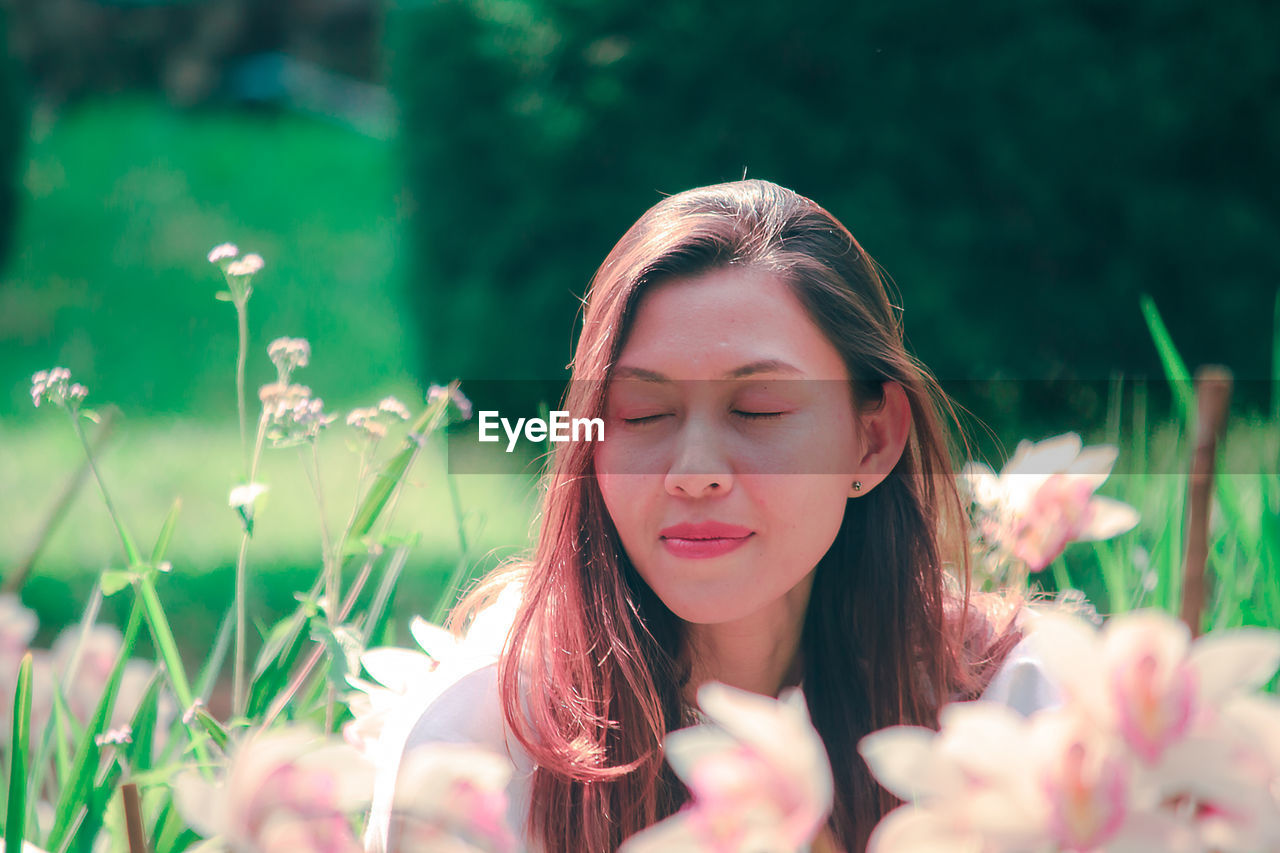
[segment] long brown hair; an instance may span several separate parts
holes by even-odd
[[[834,772],[836,797],[828,829],[844,848],[861,851],[875,823],[897,802],[875,782],[855,748],[861,736],[893,724],[936,726],[941,703],[976,696],[1016,637],[991,619],[971,617],[965,514],[954,482],[950,430],[956,414],[931,373],[904,348],[902,321],[874,261],[832,215],[811,200],[771,183],[751,179],[696,189],[664,199],[644,214],[611,251],[592,281],[563,408],[577,416],[602,417],[607,383],[645,288],[663,279],[691,276],[728,265],[770,271],[790,285],[814,322],[844,357],[858,406],[876,406],[885,381],[901,384],[909,403],[913,429],[894,474],[870,492],[848,503],[836,540],[817,566],[801,640],[803,688],[815,727],[825,742]],[[543,495],[541,535],[530,559],[499,568],[468,594],[449,618],[456,629],[512,580],[524,581],[523,598],[500,669],[500,693],[508,726],[536,764],[526,833],[550,853],[615,851],[625,838],[675,812],[690,795],[663,760],[663,736],[694,721],[681,696],[691,668],[684,626],[635,572],[618,538],[594,477],[592,442],[558,443]]]

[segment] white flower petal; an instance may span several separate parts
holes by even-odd
[[[966,832],[954,822],[926,809],[914,806],[906,805],[893,810],[875,827],[867,847],[867,853],[983,853],[983,840],[975,834]]]
[[[404,694],[430,676],[435,667],[431,658],[421,652],[389,647],[367,650],[360,658],[361,664],[376,681],[396,693]]]
[[[937,761],[934,750],[937,733],[928,728],[912,726],[892,726],[863,737],[858,743],[858,751],[866,761],[876,779],[895,796],[905,801],[923,801],[963,784],[963,779],[953,768]]]
[[[420,617],[414,617],[411,623],[410,631],[418,645],[429,655],[438,661],[444,661],[453,654],[457,646],[457,640],[451,632],[441,627],[428,622]]]
[[[1098,541],[1112,538],[1133,529],[1140,522],[1140,515],[1136,509],[1128,504],[1117,500],[1098,496],[1094,496],[1089,503],[1090,519],[1076,538],[1081,541]]]
[[[1254,627],[1244,627],[1207,634],[1197,640],[1191,650],[1188,663],[1196,674],[1199,693],[1202,701],[1208,703],[1219,702],[1232,692],[1254,691],[1265,685],[1275,674],[1280,664],[1280,631]]]

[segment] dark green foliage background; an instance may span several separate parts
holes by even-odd
[[[593,271],[626,227],[663,194],[744,175],[771,179],[812,197],[839,217],[897,281],[913,348],[943,378],[1066,380],[1107,377],[1113,370],[1160,375],[1138,306],[1140,292],[1152,292],[1190,363],[1225,362],[1242,378],[1267,378],[1273,304],[1280,272],[1277,150],[1280,6],[1259,1],[1220,5],[1189,0],[981,2],[846,3],[821,0],[741,5],[692,0],[439,0],[398,5],[388,24],[393,84],[405,117],[402,140],[410,197],[411,294],[430,374],[468,377],[563,377],[573,341],[568,326]]]
[[[12,243],[18,200],[18,185],[21,178],[21,160],[26,134],[26,117],[27,107],[18,65],[7,53],[0,50],[0,267],[4,263]],[[0,49],[7,43],[8,33],[6,10],[0,6]]]

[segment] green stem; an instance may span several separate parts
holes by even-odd
[[[1064,559],[1060,556],[1053,560],[1051,567],[1052,574],[1054,578],[1058,593],[1060,593],[1073,588]]]
[[[469,568],[469,549],[459,495],[453,475],[445,474],[460,545],[459,559],[441,596],[434,607],[431,620],[435,624],[441,624],[464,580]]]
[[[336,627],[335,619],[339,605],[339,581],[331,534],[329,528],[321,483],[317,444],[313,440],[310,444],[311,453],[308,467],[305,450],[303,452],[304,467],[316,498],[319,515],[323,549],[322,560],[325,582],[326,611],[330,627]]]
[[[246,712],[247,690],[245,675],[247,646],[247,552],[251,534],[247,526],[243,534],[236,565],[234,598],[236,611],[235,651],[233,665],[233,715],[242,715]],[[253,453],[249,465],[249,483],[255,482],[256,470],[261,456],[267,424],[265,413],[260,416]]]
[[[248,335],[247,312],[247,299],[237,299],[235,303],[238,329],[238,348],[236,370],[236,386],[240,437],[245,470],[250,472],[249,476],[252,477],[247,437],[245,387],[245,375],[247,359]]]
[[[133,568],[141,564],[140,554],[130,535],[124,526],[120,516],[110,496],[96,463],[92,449],[81,425],[78,411],[68,409],[73,428],[82,445],[90,468],[97,482],[109,515],[113,522],[122,544],[128,568]]]

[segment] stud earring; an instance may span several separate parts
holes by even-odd
[[[862,485],[860,481],[854,481],[852,488],[855,492],[862,490]]]

